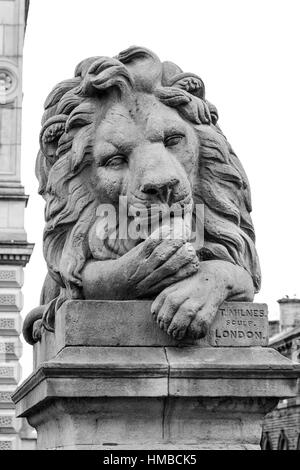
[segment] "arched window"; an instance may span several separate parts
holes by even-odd
[[[261,445],[261,449],[264,450],[272,450],[272,443],[270,439],[269,434],[270,433],[266,432],[262,434]]]
[[[279,436],[278,442],[278,446],[277,449],[280,450],[289,450],[289,444],[288,439],[284,432],[284,430],[282,430]]]

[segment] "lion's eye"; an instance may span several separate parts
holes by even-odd
[[[122,166],[127,163],[127,159],[125,156],[121,155],[117,155],[108,159],[105,164],[105,166],[110,167],[117,168]]]
[[[167,137],[164,141],[164,145],[167,147],[172,147],[180,143],[184,136],[177,134],[179,135],[174,135]]]

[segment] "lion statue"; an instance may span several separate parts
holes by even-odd
[[[260,268],[255,246],[255,235],[250,215],[251,199],[248,180],[241,164],[219,127],[217,110],[205,97],[204,83],[197,75],[184,72],[172,62],[161,62],[153,52],[141,47],[131,47],[115,57],[90,57],[76,67],[74,78],[61,82],[52,90],[45,103],[36,169],[40,193],[45,201],[44,253],[48,270],[41,297],[41,305],[28,314],[24,324],[24,337],[31,344],[39,340],[43,329],[53,330],[55,314],[67,299],[152,299],[152,313],[160,328],[179,340],[187,336],[198,338],[204,337],[221,303],[226,300],[252,301],[260,286]],[[147,235],[120,237],[120,217],[116,217],[113,237],[107,236],[101,205],[114,208],[119,215],[121,196],[129,208],[171,207],[176,213],[176,224],[166,227],[160,218],[155,230]],[[197,204],[203,207],[203,241],[195,247],[190,241],[188,228],[181,236],[169,236],[179,220],[183,220],[181,211],[187,208],[193,221]],[[125,211],[129,222],[133,214]],[[160,229],[159,236],[152,236]]]

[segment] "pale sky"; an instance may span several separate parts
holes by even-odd
[[[300,264],[300,214],[298,208],[300,180],[299,129],[298,111],[300,107],[300,70],[299,61],[300,33],[299,22],[300,0],[182,0],[136,0],[31,0],[24,50],[23,89],[24,93],[23,110],[22,179],[26,192],[30,197],[25,216],[25,223],[29,241],[36,244],[31,260],[25,270],[23,317],[38,304],[40,292],[46,271],[46,267],[42,253],[42,239],[44,202],[38,194],[34,170],[44,100],[51,89],[57,82],[72,77],[76,65],[85,57],[101,55],[112,56],[132,45],[144,46],[155,51],[161,60],[170,60],[176,63],[185,71],[199,74],[206,84],[206,97],[219,109],[219,124],[242,162],[249,178],[252,192],[253,216],[263,277],[262,288],[255,301],[268,303],[271,320],[278,318],[277,300],[284,295],[300,295],[300,282],[298,272]],[[24,378],[32,371],[32,348],[26,344],[21,362]]]

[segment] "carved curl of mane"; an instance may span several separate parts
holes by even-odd
[[[81,271],[90,255],[87,239],[89,229],[95,219],[96,203],[84,174],[92,162],[92,148],[95,131],[96,115],[96,97],[100,98],[113,88],[122,93],[133,93],[137,90],[152,93],[165,105],[176,108],[179,114],[194,125],[200,137],[199,160],[199,173],[193,191],[195,203],[205,204],[204,246],[199,253],[200,260],[221,259],[243,266],[251,275],[257,292],[260,286],[260,270],[255,245],[255,235],[250,215],[251,209],[251,199],[248,181],[240,162],[217,124],[218,117],[216,108],[205,99],[204,83],[194,74],[185,73],[171,62],[160,62],[156,55],[144,48],[132,47],[121,53],[116,58],[94,57],[82,61],[76,68],[74,78],[60,83],[53,89],[46,100],[40,137],[40,150],[37,157],[36,172],[40,184],[39,191],[46,201],[45,216],[46,224],[44,232],[44,253],[50,275],[60,286],[60,295],[51,301],[48,307],[49,312],[56,311],[66,298],[82,298]]]

